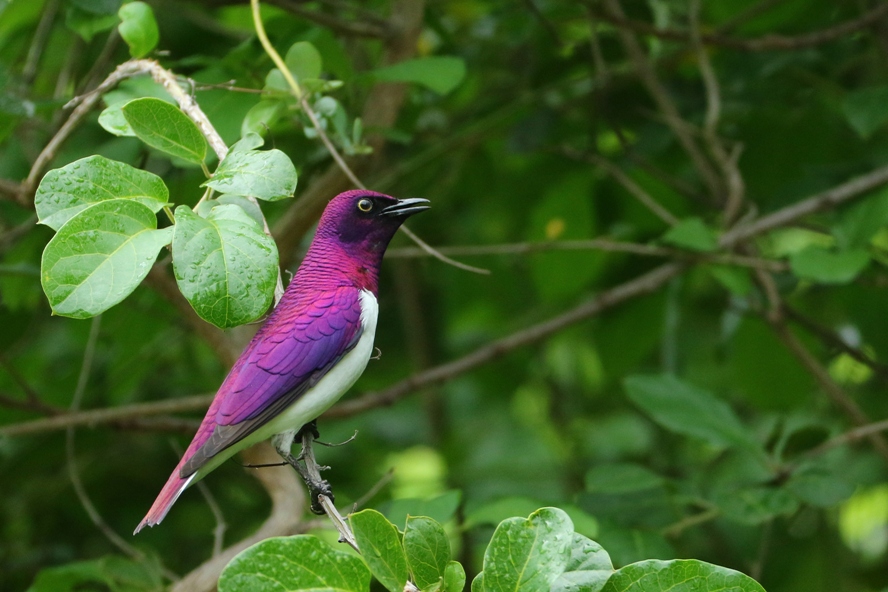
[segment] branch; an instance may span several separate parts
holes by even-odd
[[[712,196],[717,197],[721,192],[721,184],[710,163],[697,145],[689,131],[689,124],[682,119],[677,107],[666,89],[658,79],[651,63],[634,34],[625,28],[618,31],[623,46],[634,65],[639,78],[651,96],[665,119],[667,125],[690,158]],[[608,13],[623,19],[624,15],[619,0],[604,0]]]
[[[18,436],[75,427],[93,427],[99,425],[147,418],[153,416],[180,412],[206,410],[215,395],[206,394],[154,402],[129,405],[118,407],[80,411],[74,411],[32,421],[0,427],[0,436]]]
[[[802,217],[828,208],[837,206],[880,186],[888,183],[888,166],[884,166],[864,175],[855,178],[830,189],[779,210],[746,225],[741,225],[733,228],[721,236],[719,243],[723,247],[730,247],[750,238],[789,224]]]
[[[328,14],[304,8],[297,2],[293,0],[265,0],[269,4],[274,5],[291,13],[328,28],[337,33],[350,36],[384,39],[389,38],[394,34],[390,27],[362,19],[353,21],[347,20]]]
[[[478,349],[454,361],[420,372],[381,391],[368,393],[358,398],[337,405],[322,416],[326,418],[339,418],[348,417],[373,408],[390,405],[416,390],[434,384],[443,382],[476,368],[513,350],[539,341],[558,331],[596,315],[602,311],[633,298],[654,292],[686,268],[678,263],[668,263],[629,281],[603,292],[594,299],[547,321],[529,327]]]
[[[753,39],[745,39],[717,34],[701,34],[701,41],[706,44],[753,52],[775,50],[796,50],[812,47],[835,40],[844,36],[864,29],[888,16],[888,5],[883,4],[858,18],[818,31],[796,36],[768,35]],[[678,29],[663,29],[646,22],[629,19],[624,15],[606,11],[596,11],[595,16],[617,27],[621,30],[626,30],[663,39],[687,42],[692,40],[692,32]]]

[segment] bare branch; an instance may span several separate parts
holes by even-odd
[[[583,160],[601,168],[610,175],[646,208],[668,225],[673,226],[679,222],[678,218],[661,205],[648,193],[623,172],[621,168],[602,156],[594,154],[583,154],[564,146],[561,151],[567,156],[576,160]]]
[[[689,125],[681,116],[677,107],[666,89],[658,79],[653,67],[635,35],[627,29],[620,28],[618,32],[622,43],[634,66],[639,78],[651,96],[678,141],[690,158],[712,197],[718,197],[722,190],[720,182],[710,163],[697,145],[694,139],[688,130]],[[619,0],[605,0],[608,12],[616,17],[625,18]]]
[[[720,245],[724,247],[730,247],[750,238],[791,223],[802,217],[828,208],[837,206],[876,188],[888,183],[888,165],[875,170],[765,216],[749,224],[736,226],[721,236]]]
[[[795,50],[812,47],[835,40],[866,28],[888,16],[888,5],[882,4],[857,18],[832,27],[798,36],[768,35],[753,39],[745,39],[717,34],[705,34],[701,36],[702,43],[746,51]],[[621,29],[669,40],[689,42],[692,34],[690,31],[674,29],[662,29],[648,23],[627,18],[622,14],[604,11],[596,11],[595,16]]]
[[[358,398],[337,405],[322,416],[326,418],[337,418],[348,417],[373,408],[390,405],[418,389],[445,381],[476,368],[513,350],[539,341],[558,331],[598,314],[602,311],[633,298],[655,291],[686,268],[678,263],[668,263],[629,281],[607,290],[594,299],[547,321],[534,325],[482,347],[454,361],[420,372],[381,391],[368,393]]]

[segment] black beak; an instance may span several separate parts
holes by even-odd
[[[401,217],[405,218],[412,215],[428,209],[431,206],[425,205],[429,203],[428,199],[418,198],[407,198],[409,199],[398,200],[396,203],[381,210],[379,214],[384,216]]]

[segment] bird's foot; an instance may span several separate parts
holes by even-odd
[[[315,458],[312,445],[319,434],[314,420],[301,428],[297,435],[301,439],[302,447],[300,454],[295,456],[288,452],[279,451],[284,460],[294,468],[305,483],[309,491],[311,502],[310,508],[313,513],[321,515],[326,513],[318,496],[323,495],[332,503],[335,499],[331,486],[328,481],[321,478],[320,471],[330,468],[318,464]]]

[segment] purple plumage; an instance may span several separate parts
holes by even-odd
[[[340,194],[327,205],[308,253],[281,300],[229,372],[187,450],[136,531],[160,523],[183,490],[201,478],[239,450],[271,436],[296,430],[316,417],[340,397],[358,377],[369,359],[376,322],[376,300],[378,269],[387,244],[406,216],[426,209],[425,200],[400,200],[380,194],[361,190]]]

